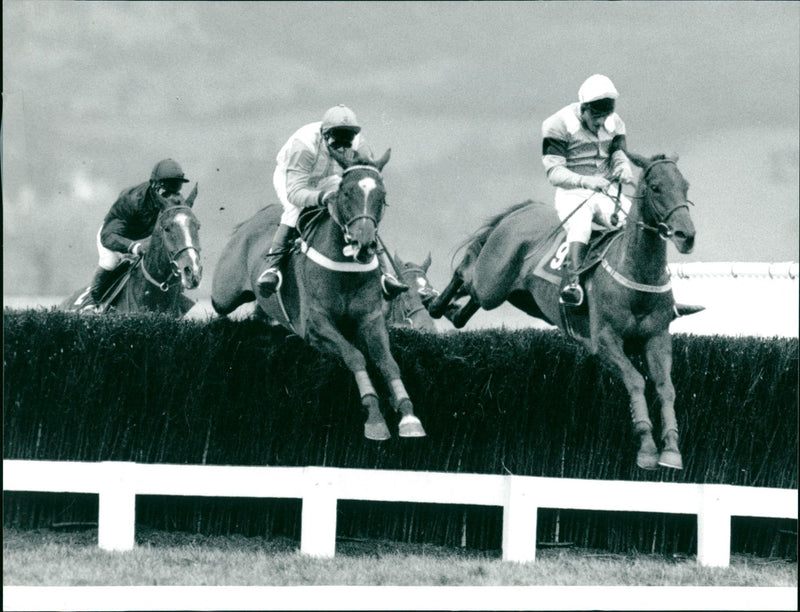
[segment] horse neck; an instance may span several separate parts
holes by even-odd
[[[316,250],[334,260],[340,259],[342,254],[342,250],[346,245],[342,228],[328,215],[323,217],[306,238],[306,242],[313,245]]]
[[[159,282],[163,282],[171,276],[170,260],[166,250],[160,233],[154,231],[143,259],[142,264],[150,275]]]
[[[666,242],[655,232],[643,228],[642,210],[644,205],[644,189],[639,189],[634,197],[626,223],[619,251],[619,257],[615,263],[621,273],[638,282],[655,284],[664,279],[666,273],[667,259],[667,251]]]

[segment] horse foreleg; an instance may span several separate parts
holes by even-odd
[[[393,409],[401,415],[398,427],[398,433],[400,437],[425,437],[426,433],[419,419],[414,413],[414,407],[401,378],[400,368],[391,353],[388,333],[385,322],[380,311],[363,320],[359,327],[359,333],[365,344],[370,358],[381,373],[391,392]]]
[[[652,423],[649,417],[649,412],[645,396],[645,382],[643,377],[633,365],[625,353],[623,346],[623,339],[610,328],[596,329],[593,334],[594,340],[594,350],[616,366],[630,397],[630,409],[634,432],[639,439],[639,449],[637,453],[637,465],[643,469],[656,469],[659,461],[657,449],[652,434]]]
[[[348,369],[352,372],[359,390],[362,406],[366,410],[367,416],[364,426],[364,436],[369,439],[379,441],[389,439],[391,435],[381,412],[377,393],[368,375],[366,368],[366,360],[361,352],[352,345],[326,317],[318,316],[311,320],[308,329],[307,341],[320,350],[340,356]]]
[[[471,296],[465,304],[459,308],[448,309],[445,313],[445,315],[457,329],[463,328],[468,321],[480,308],[479,306]]]
[[[661,466],[677,469],[683,469],[682,459],[678,444],[678,426],[674,408],[675,398],[675,390],[671,380],[672,358],[672,341],[669,333],[665,332],[649,339],[645,347],[645,354],[651,379],[654,381],[656,392],[660,400],[662,423],[662,438],[663,446],[658,462]]]
[[[460,273],[456,270],[448,284],[443,291],[426,305],[428,311],[432,318],[437,319],[442,317],[445,313],[449,304],[457,295],[464,282]]]

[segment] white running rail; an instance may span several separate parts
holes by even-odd
[[[730,563],[731,516],[747,516],[798,519],[798,490],[724,485],[569,479],[505,475],[352,469],[325,467],[269,467],[143,464],[124,462],[76,462],[3,460],[3,490],[8,491],[63,492],[99,494],[98,545],[105,550],[132,550],[135,543],[135,495],[196,496],[262,498],[298,498],[302,500],[300,552],[317,557],[334,557],[338,499],[498,506],[503,508],[502,556],[505,561],[528,562],[535,561],[537,512],[541,508],[693,514],[698,515],[698,564],[723,568]]]

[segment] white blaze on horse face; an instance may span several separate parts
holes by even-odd
[[[194,244],[191,228],[191,218],[187,213],[179,212],[173,218],[182,235],[182,243],[184,247],[181,257],[188,257],[190,262],[188,267],[191,274],[187,277],[181,270],[181,279],[185,289],[193,289],[199,284],[202,273],[202,270],[199,259],[199,245]]]
[[[368,214],[368,206],[369,196],[372,190],[376,189],[377,183],[374,178],[369,177],[365,177],[358,181],[358,185],[361,189],[364,194],[364,214]]]

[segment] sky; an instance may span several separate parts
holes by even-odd
[[[194,208],[200,220],[205,278],[192,297],[208,297],[215,264],[234,226],[276,199],[271,183],[276,155],[285,140],[302,124],[319,120],[326,108],[343,102],[355,111],[376,157],[391,147],[393,156],[383,171],[389,207],[380,228],[385,243],[403,259],[419,262],[431,252],[430,280],[440,289],[449,281],[457,246],[491,216],[524,199],[552,201],[554,191],[545,178],[541,158],[541,122],[574,100],[581,82],[594,72],[610,76],[620,93],[616,109],[627,125],[629,149],[642,154],[678,153],[680,169],[691,184],[692,214],[698,231],[695,252],[685,256],[668,246],[670,262],[798,261],[800,57],[800,2],[87,2],[4,0],[2,156],[4,295],[66,295],[88,281],[97,264],[95,236],[109,207],[123,189],[147,180],[156,161],[169,156],[177,160],[200,191]]]

